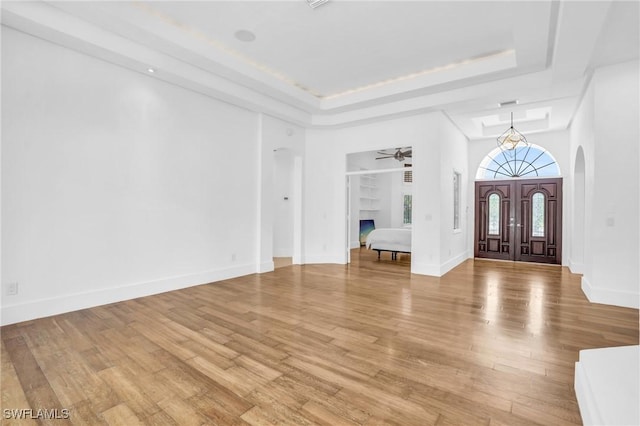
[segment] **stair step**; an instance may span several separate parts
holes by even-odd
[[[586,425],[640,425],[640,345],[608,348],[592,349],[580,351],[579,360],[576,364],[575,377],[575,390],[583,422]]]

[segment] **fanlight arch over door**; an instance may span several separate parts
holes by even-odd
[[[540,177],[561,177],[560,169],[554,157],[550,153],[540,146],[534,144],[530,144],[524,147],[519,147],[513,150],[503,150],[497,147],[492,151],[483,159],[478,168],[476,175],[476,179],[481,180],[496,180],[514,178],[523,178],[534,179]]]

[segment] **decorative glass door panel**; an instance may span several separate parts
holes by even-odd
[[[561,264],[562,216],[562,178],[527,180],[516,180],[516,192],[518,200],[518,206],[516,210],[516,235],[515,260],[520,261]]]
[[[476,233],[475,256],[497,259],[508,260],[513,257],[512,243],[513,239],[513,233],[510,226],[510,220],[513,216],[513,205],[512,201],[513,189],[511,182],[493,181],[489,182],[476,182]]]

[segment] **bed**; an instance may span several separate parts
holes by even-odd
[[[386,251],[391,252],[392,260],[397,260],[397,253],[411,253],[411,240],[412,230],[409,228],[382,228],[372,230],[368,235],[365,244],[367,248],[378,252],[378,260],[382,251]]]

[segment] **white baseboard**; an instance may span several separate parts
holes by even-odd
[[[352,241],[350,247],[352,249],[356,249],[361,247],[361,245],[359,241]]]
[[[440,265],[433,264],[419,263],[412,261],[411,268],[411,273],[415,274],[433,276],[440,277],[448,272],[463,262],[469,257],[466,251],[450,259],[444,263]]]
[[[594,395],[585,370],[581,362],[575,362],[575,372],[574,387],[581,417],[584,425],[600,425],[604,424],[601,416],[598,410]]]
[[[575,374],[574,387],[582,419],[584,425],[635,425],[640,424],[640,414],[637,403],[640,396],[640,386],[638,362],[640,354],[640,349],[637,345],[608,348],[591,349],[580,351],[579,361],[575,363]]]
[[[414,274],[433,276],[437,277],[441,276],[440,271],[440,267],[436,264],[428,264],[418,263],[412,260],[411,267],[411,273]]]
[[[581,262],[576,262],[570,259],[569,262],[569,266],[568,264],[570,271],[574,274],[583,274],[584,272],[584,264]]]
[[[584,294],[590,302],[631,308],[640,309],[640,294],[631,292],[626,292],[593,286],[587,278],[583,275],[581,287]]]
[[[274,271],[275,267],[274,262],[272,261],[266,261],[268,262],[263,262],[258,265],[257,271],[258,273],[262,273]]]
[[[344,256],[329,255],[307,255],[304,259],[304,264],[346,264]]]
[[[62,294],[56,297],[43,299],[11,305],[3,305],[0,321],[1,325],[6,325],[93,307],[180,289],[194,286],[252,274],[256,272],[256,264],[247,264],[221,269],[145,282],[126,285],[71,294]]]
[[[464,252],[459,255],[454,257],[441,265],[440,270],[440,276],[441,276],[445,274],[463,262],[468,258],[468,252]]]

